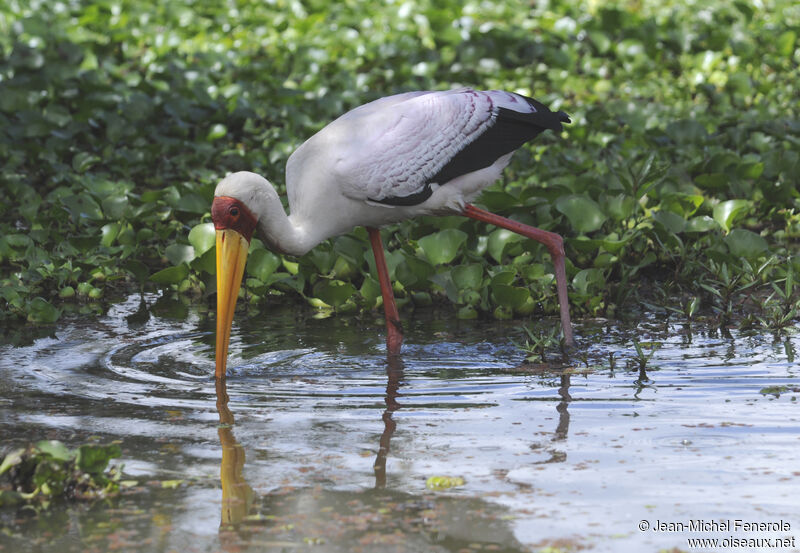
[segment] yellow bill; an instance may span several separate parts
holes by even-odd
[[[217,229],[216,234],[216,264],[217,286],[217,316],[216,339],[216,369],[215,374],[217,379],[223,378],[226,373],[227,358],[232,324],[237,299],[245,267],[249,244],[248,240],[240,233],[231,229]]]

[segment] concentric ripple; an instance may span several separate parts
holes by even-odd
[[[266,505],[281,489],[319,489],[337,496],[376,487],[411,496],[427,493],[424,482],[433,475],[462,477],[466,484],[448,493],[486,500],[507,510],[515,539],[532,544],[547,536],[611,534],[617,551],[636,536],[635,523],[656,511],[659,517],[732,518],[751,512],[754,498],[770,497],[761,507],[764,516],[779,517],[796,512],[796,449],[800,441],[797,406],[798,372],[794,357],[799,337],[729,336],[644,320],[634,330],[600,321],[576,328],[581,345],[567,362],[527,363],[514,341],[524,339],[518,321],[455,321],[450,313],[409,316],[403,356],[386,359],[381,317],[316,319],[278,308],[261,318],[238,317],[231,340],[228,376],[224,387],[214,381],[213,314],[149,295],[144,312],[138,295],[116,306],[98,320],[60,322],[53,335],[40,337],[23,346],[0,346],[0,420],[9,446],[47,437],[78,444],[89,439],[120,440],[131,478],[191,479],[194,483],[178,508],[188,515],[174,522],[185,532],[208,535],[208,514],[219,510],[198,505],[218,500],[221,448],[234,444],[245,452],[241,476]],[[635,337],[652,356],[642,367],[631,342]],[[676,545],[653,536],[654,545]],[[603,519],[603,530],[589,523]]]

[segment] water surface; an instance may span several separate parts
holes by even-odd
[[[520,322],[457,321],[449,311],[407,314],[407,338],[402,357],[386,361],[380,316],[315,319],[302,310],[281,307],[256,318],[238,317],[232,337],[228,379],[222,386],[213,380],[213,319],[204,308],[188,308],[149,296],[147,313],[135,295],[98,319],[61,321],[49,335],[31,336],[0,347],[0,418],[3,450],[41,439],[59,439],[73,446],[92,440],[121,442],[125,476],[142,484],[134,492],[104,502],[57,505],[39,515],[24,511],[0,510],[0,551],[293,551],[312,547],[318,551],[536,551],[549,546],[562,550],[637,551],[676,547],[691,552],[686,538],[800,538],[798,368],[793,357],[800,344],[796,331],[783,336],[730,334],[650,320],[628,328],[595,320],[577,326],[581,349],[571,360],[544,365],[528,365],[512,340],[521,340]],[[658,524],[694,521],[782,521],[791,525],[789,531],[652,531]],[[636,362],[632,338],[659,346],[643,371]],[[425,486],[429,476],[463,477],[464,485],[437,492]],[[761,393],[774,386],[785,386],[779,395]],[[161,486],[161,481],[184,481],[175,488]]]

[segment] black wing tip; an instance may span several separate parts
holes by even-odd
[[[563,111],[557,111],[556,114],[561,122],[564,123],[572,123],[572,122],[568,114]]]

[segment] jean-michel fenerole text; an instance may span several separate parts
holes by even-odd
[[[785,520],[773,521],[749,521],[738,519],[715,520],[691,519],[687,521],[666,521],[656,520],[651,529],[654,532],[776,532],[787,532],[791,530],[791,524]]]

